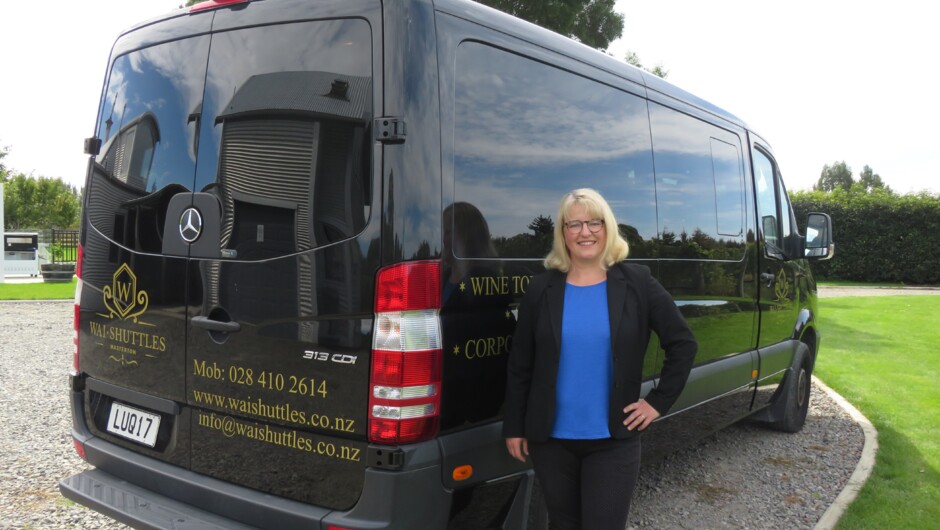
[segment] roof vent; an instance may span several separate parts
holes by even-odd
[[[349,87],[349,82],[344,80],[338,79],[334,79],[332,82],[330,92],[326,96],[331,98],[340,99],[348,101],[347,95]]]

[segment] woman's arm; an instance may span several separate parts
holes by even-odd
[[[656,387],[647,395],[646,400],[660,415],[665,414],[676,401],[684,388],[694,362],[698,347],[695,337],[671,296],[655,278],[648,276],[647,291],[649,299],[649,318],[650,328],[657,333],[662,347],[665,351],[665,355],[660,380]]]
[[[535,347],[534,340],[535,313],[536,307],[533,299],[537,297],[537,293],[530,289],[524,297],[519,307],[518,318],[508,361],[507,372],[506,403],[503,428],[503,435],[507,438],[520,438],[524,436],[524,425],[528,396],[531,383]]]

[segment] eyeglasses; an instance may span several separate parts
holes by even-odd
[[[571,221],[564,224],[569,233],[576,234],[581,232],[584,225],[587,225],[589,231],[594,234],[598,233],[603,228],[605,224],[604,220],[600,219],[593,219],[588,221]]]

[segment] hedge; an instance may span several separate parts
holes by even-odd
[[[832,217],[836,253],[831,260],[814,264],[814,272],[819,279],[873,282],[892,282],[913,285],[940,284],[940,196],[926,193],[899,195],[880,189],[868,192],[856,189],[849,191],[839,189],[831,192],[813,191],[800,191],[792,194],[791,201],[799,222],[804,223],[808,212],[825,212]],[[801,233],[806,228],[801,225]]]

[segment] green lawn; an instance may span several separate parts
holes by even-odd
[[[940,296],[888,296],[884,297],[855,297],[820,299],[820,327],[823,337],[815,374],[864,413],[878,431],[879,448],[873,473],[838,525],[838,529],[907,529],[936,528],[940,521],[940,356],[937,352],[940,341],[937,329],[940,324]]]
[[[77,280],[73,278],[72,282],[56,283],[0,283],[0,300],[42,300],[65,299],[73,299]]]

